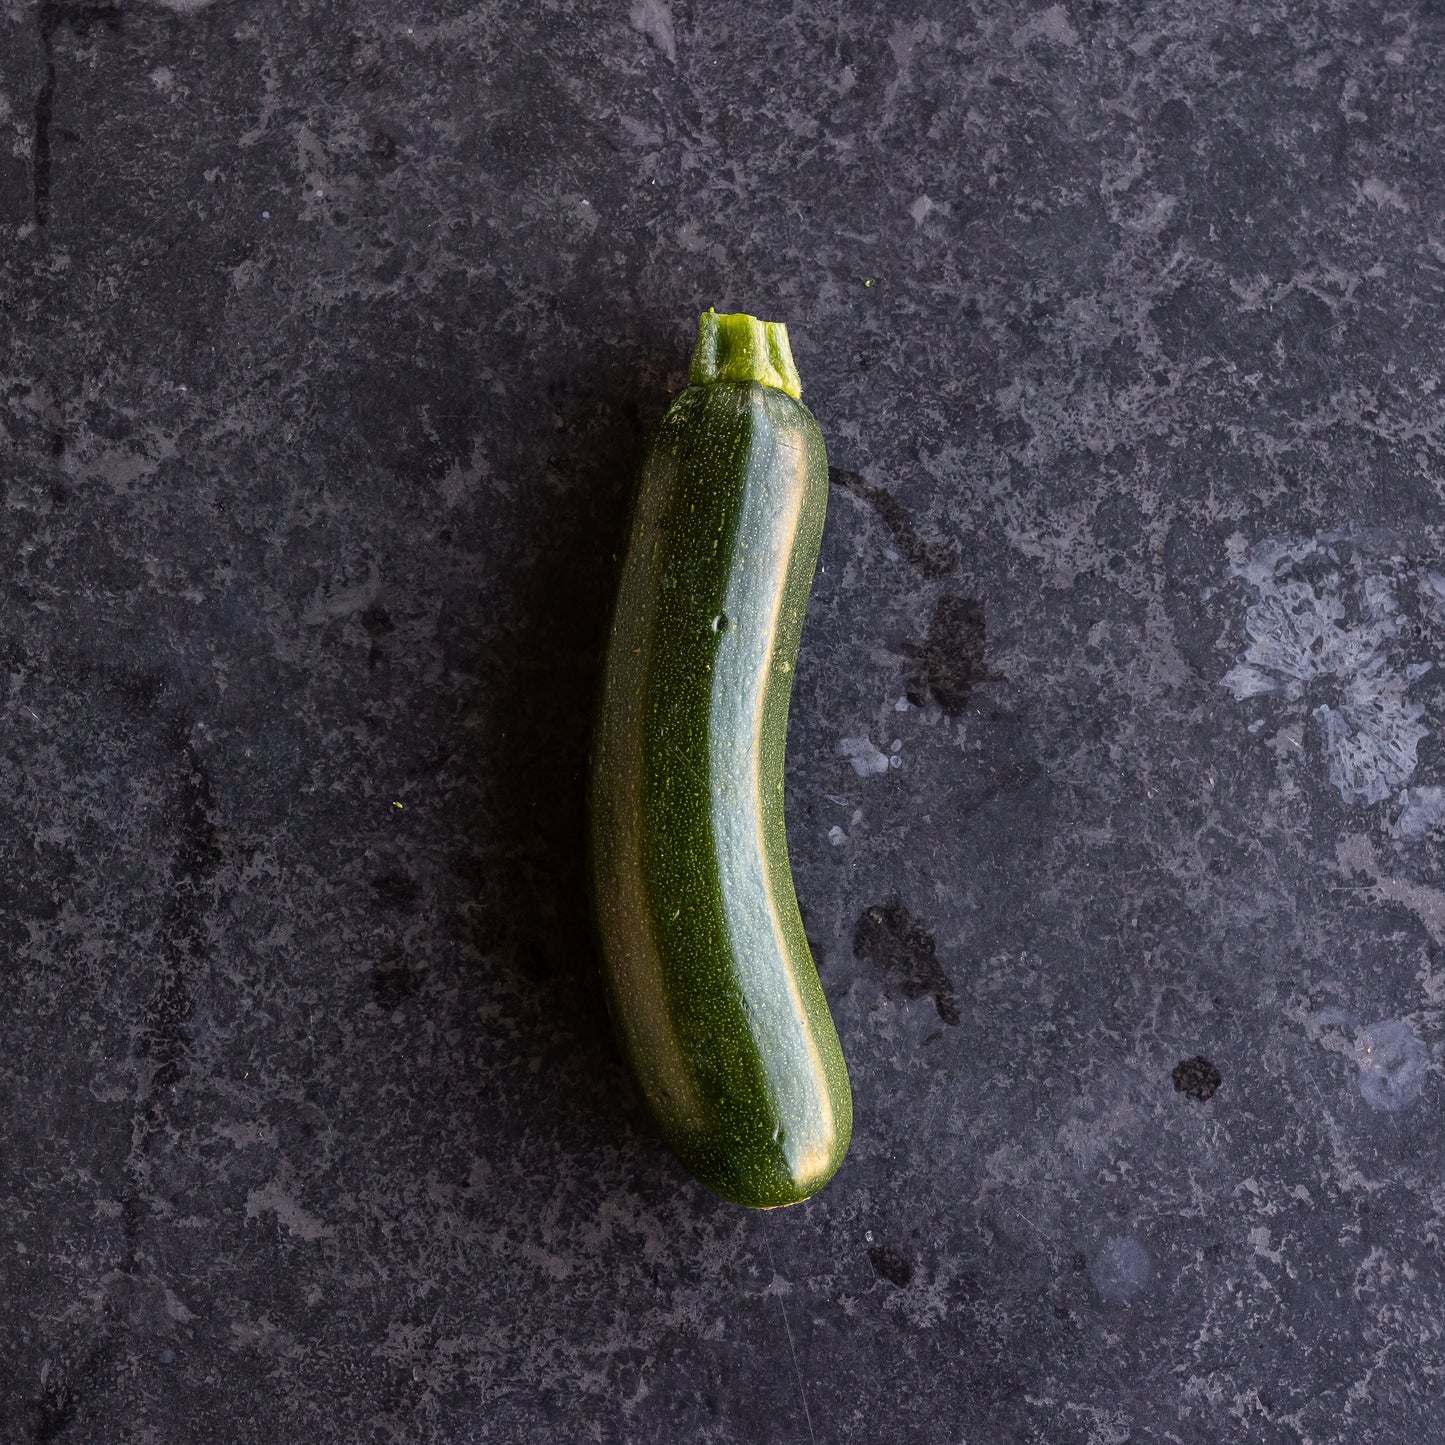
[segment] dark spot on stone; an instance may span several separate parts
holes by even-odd
[[[205,840],[204,855],[211,864],[242,868],[249,866],[256,858],[257,848],[247,841],[245,837],[234,829],[210,825]]]
[[[958,1026],[960,1019],[953,984],[938,963],[934,937],[915,920],[901,901],[896,900],[890,904],[870,906],[860,916],[853,935],[854,955],[901,976],[903,992],[910,1000],[932,995],[939,1016],[947,1025]]]
[[[384,637],[396,629],[387,610],[378,603],[374,603],[361,614],[360,620],[371,641],[368,662],[370,668],[375,669],[384,659],[384,652],[380,642]]]
[[[815,967],[821,976],[826,958],[826,954],[822,945],[812,938],[808,936],[807,941],[810,954]]]
[[[450,870],[453,876],[475,891],[480,892],[490,880],[490,871],[482,858],[470,853],[457,853],[451,860]]]
[[[86,39],[95,25],[102,25],[113,33],[118,31],[123,18],[121,0],[47,0],[41,9],[48,13],[54,24],[67,23],[79,38]]]
[[[387,610],[378,603],[374,603],[361,613],[360,620],[367,634],[374,640],[395,631],[394,625]]]
[[[869,1259],[875,1272],[882,1278],[901,1288],[907,1287],[912,1280],[912,1268],[899,1252],[887,1246],[873,1246],[868,1250]]]
[[[427,1386],[420,1372],[411,1367],[391,1366],[383,1378],[379,1396],[381,1407],[386,1414],[408,1414],[417,1408],[418,1399]]]
[[[190,726],[183,717],[175,716],[169,720],[166,731],[168,744],[181,763],[179,783],[173,816],[179,835],[172,867],[173,878],[179,883],[201,883],[226,859],[225,844],[214,823],[214,798],[208,770],[190,742]],[[133,695],[136,701],[149,708],[166,685],[160,674],[138,674],[140,681]]]
[[[1194,114],[1187,102],[1176,97],[1165,102],[1158,111],[1155,120],[1156,127],[1162,132],[1175,136],[1184,136],[1194,128]]]
[[[955,550],[949,545],[921,538],[913,527],[910,516],[902,503],[883,487],[870,483],[857,473],[839,468],[829,468],[829,482],[852,493],[869,504],[887,527],[903,557],[926,577],[935,578],[945,576],[956,567],[958,559]]]
[[[55,50],[56,32],[67,23],[78,37],[85,38],[97,22],[114,31],[119,28],[123,12],[117,0],[43,0],[36,9],[36,21],[46,73],[34,103],[33,154],[33,206],[36,223],[43,227],[51,220],[52,142],[51,131],[54,116],[57,73]],[[79,139],[75,132],[57,127],[62,138]]]
[[[1203,1055],[1180,1061],[1171,1072],[1175,1091],[1184,1093],[1189,1097],[1201,1101],[1210,1099],[1222,1083],[1222,1077],[1218,1069]]]
[[[121,673],[115,679],[115,686],[125,698],[147,712],[152,711],[167,688],[167,679],[160,671],[140,669]]]
[[[383,54],[380,37],[374,34],[352,33],[341,50],[341,77],[344,84],[360,84],[370,88],[385,78],[387,68]]]
[[[50,216],[51,170],[51,131],[57,75],[53,52],[53,42],[50,31],[42,25],[42,34],[46,64],[45,80],[37,94],[34,106],[33,153],[33,209],[36,223],[42,227],[48,224]]]
[[[384,131],[377,130],[371,137],[368,146],[368,153],[372,158],[380,160],[389,160],[395,157],[397,149],[396,141]]]
[[[553,962],[546,949],[540,944],[534,941],[520,943],[516,950],[515,957],[519,972],[531,983],[540,983],[551,977],[554,971]]]
[[[378,1005],[388,1010],[394,1009],[418,990],[423,975],[409,966],[399,952],[394,952],[373,970],[370,983],[372,996]]]
[[[510,935],[510,929],[505,916],[495,911],[483,911],[471,907],[448,914],[444,920],[444,926],[447,936],[483,955],[489,954],[503,945]]]
[[[74,1420],[77,1408],[77,1400],[64,1380],[52,1379],[46,1385],[39,1402],[39,1415],[33,1438],[35,1445],[52,1445]]]
[[[980,682],[996,680],[997,676],[988,670],[985,663],[986,630],[983,604],[975,599],[946,594],[936,603],[927,641],[923,646],[911,645],[906,649],[920,665],[919,673],[908,685],[905,696],[916,706],[923,706],[930,692],[948,716],[957,716],[967,707],[974,687]]]
[[[380,907],[403,913],[415,912],[420,895],[420,888],[416,880],[404,874],[386,874],[372,879],[370,885],[373,901]]]
[[[1065,1306],[1059,1305],[1055,1305],[1053,1309],[1055,1316],[1063,1321],[1072,1318],[1072,1312]]]

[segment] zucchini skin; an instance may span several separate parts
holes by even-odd
[[[725,1200],[760,1209],[798,1202],[816,1192],[837,1171],[851,1136],[852,1102],[846,1067],[802,926],[788,860],[783,803],[783,766],[792,678],[827,505],[827,462],[822,436],[808,408],[776,385],[718,380],[688,387],[673,403],[651,436],[642,464],[604,667],[589,786],[589,873],[609,1003],[622,1048],[665,1140],[693,1175]]]

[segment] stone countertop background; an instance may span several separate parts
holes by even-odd
[[[0,709],[0,1440],[23,1442],[942,1442],[1440,1442],[1445,1363],[1443,1095],[1445,524],[1445,6],[1307,3],[794,5],[787,14],[730,0],[479,0],[0,0]],[[807,1206],[760,1216],[718,1203],[684,1176],[649,1128],[608,1036],[583,909],[580,845],[587,720],[628,488],[646,430],[684,379],[696,313],[711,305],[783,318],[837,471],[794,696],[787,816],[799,894],[853,1075],[858,1125],[844,1170]]]

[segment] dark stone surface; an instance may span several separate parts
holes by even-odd
[[[1445,7],[1429,3],[759,5],[418,0],[0,0],[0,656],[0,1092],[0,1439],[23,1442],[996,1442],[1441,1441],[1445,1130],[1441,1127],[1445,440]],[[710,304],[784,319],[838,476],[794,694],[787,805],[799,892],[856,1085],[856,1141],[836,1182],[805,1207],[751,1216],[692,1186],[655,1140],[608,1039],[581,900],[580,769],[624,499],[644,432],[684,377],[695,313]],[[1203,1055],[1225,1082],[1207,1101],[1173,1087],[1175,1065]],[[852,946],[869,908],[895,921],[860,956]]]

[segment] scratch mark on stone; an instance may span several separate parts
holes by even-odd
[[[776,1296],[783,1320],[793,1366],[809,1436],[810,1445],[816,1445],[816,1439],[807,1402],[805,1385],[798,1361],[792,1333],[785,1306],[781,1294]],[[764,1244],[770,1268],[776,1278],[777,1272],[770,1243],[764,1235]]]
[[[1037,1224],[1011,1203],[1006,1203],[1005,1207],[1013,1213],[1047,1244],[1050,1242],[1044,1232]]]

